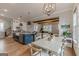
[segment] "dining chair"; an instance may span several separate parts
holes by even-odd
[[[41,56],[42,49],[40,49],[31,45],[29,45],[31,54],[31,56]]]

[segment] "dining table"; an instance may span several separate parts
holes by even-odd
[[[55,38],[51,40],[45,39],[41,39],[37,41],[31,43],[34,45],[47,50],[49,51],[56,52],[58,55],[61,51],[62,47],[62,43],[63,37],[55,37]]]

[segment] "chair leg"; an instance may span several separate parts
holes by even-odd
[[[41,53],[40,51],[40,57],[41,55],[42,51]]]

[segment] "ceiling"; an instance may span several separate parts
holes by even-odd
[[[0,8],[9,10],[6,12],[4,12],[0,10],[0,14],[4,14],[4,17],[8,17],[17,18],[21,16],[22,16],[22,19],[26,20],[30,19],[44,15],[46,15],[42,13],[42,11],[43,3],[0,3]],[[56,6],[56,11],[54,12],[58,12],[72,8],[73,4],[71,3],[57,3]],[[29,16],[28,14],[29,11]]]

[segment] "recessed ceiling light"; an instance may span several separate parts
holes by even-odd
[[[7,12],[9,10],[5,9],[4,8],[4,12]]]

